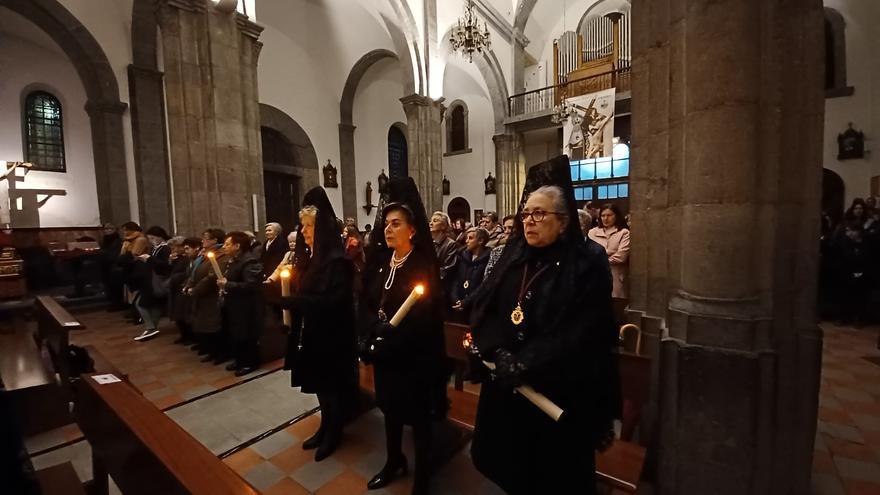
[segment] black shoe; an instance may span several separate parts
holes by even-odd
[[[199,348],[197,352],[199,356],[201,356],[210,355],[210,351],[206,348]]]
[[[382,470],[367,483],[367,489],[372,490],[379,489],[384,487],[391,483],[397,476],[402,475],[404,476],[408,474],[408,468],[406,458],[401,455],[400,460],[396,462],[389,461]]]
[[[258,369],[257,367],[250,366],[246,366],[237,370],[234,375],[237,377],[239,377],[252,373]]]
[[[226,371],[236,371],[240,368],[239,367],[235,362],[228,364],[225,368]]]
[[[324,430],[322,426],[314,435],[304,441],[302,445],[303,450],[309,450],[316,449],[320,445],[324,435]]]
[[[227,356],[217,356],[213,361],[214,366],[215,365],[220,365],[230,360],[231,358]]]
[[[200,358],[200,362],[205,363],[213,362],[215,358],[211,355],[206,352],[204,356],[201,360]]]

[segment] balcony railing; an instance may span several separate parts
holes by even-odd
[[[552,110],[554,106],[560,104],[563,94],[567,98],[595,92],[615,87],[618,92],[631,90],[631,65],[615,70],[580,79],[569,81],[555,85],[510,96],[508,100],[508,116],[515,117],[540,113]]]

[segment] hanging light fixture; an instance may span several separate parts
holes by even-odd
[[[487,23],[483,23],[482,31],[480,30],[479,21],[474,11],[474,5],[473,0],[468,0],[466,6],[465,14],[463,18],[458,19],[457,26],[454,27],[450,36],[450,41],[453,51],[460,51],[472,64],[474,51],[480,53],[490,48],[490,36]]]
[[[551,121],[556,124],[561,124],[567,120],[573,111],[572,105],[567,101],[565,89],[563,87],[560,102],[561,100],[561,105],[555,105],[551,117]]]

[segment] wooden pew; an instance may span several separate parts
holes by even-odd
[[[70,423],[68,408],[62,388],[56,380],[54,370],[51,364],[42,354],[31,331],[19,327],[14,333],[0,334],[0,378],[14,403],[17,414],[21,419],[23,433],[27,436],[38,434]]]
[[[86,492],[73,467],[70,462],[60,464],[42,469],[35,472],[41,491],[42,495],[86,495]]]
[[[107,495],[109,474],[125,495],[183,494],[206,495],[254,495],[258,492],[200,443],[146,399],[130,384],[124,381],[101,385],[93,379],[94,374],[84,374],[76,384],[75,418],[91,446],[94,478],[89,493],[93,495]]]
[[[444,322],[444,330],[447,356],[454,361],[454,389],[457,391],[463,391],[464,377],[467,372],[469,364],[467,353],[462,344],[466,334],[470,331],[467,325],[449,322]]]
[[[39,343],[48,349],[54,368],[60,375],[63,383],[68,383],[70,376],[66,355],[69,342],[69,331],[86,328],[51,296],[36,296],[37,336]]]

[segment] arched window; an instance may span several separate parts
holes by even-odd
[[[468,146],[468,110],[466,105],[463,101],[457,100],[450,105],[446,122],[446,155],[471,152],[471,150]]]
[[[854,88],[847,86],[845,22],[842,15],[834,9],[825,7],[824,31],[825,85],[826,97],[848,96],[854,94]]]
[[[408,149],[406,137],[403,131],[395,124],[390,127],[388,134],[388,160],[389,176],[391,179],[408,177]]]
[[[49,93],[42,91],[35,91],[28,94],[25,100],[24,128],[25,132],[25,159],[33,164],[33,169],[49,171],[66,172],[63,132],[62,107],[58,99]]]

